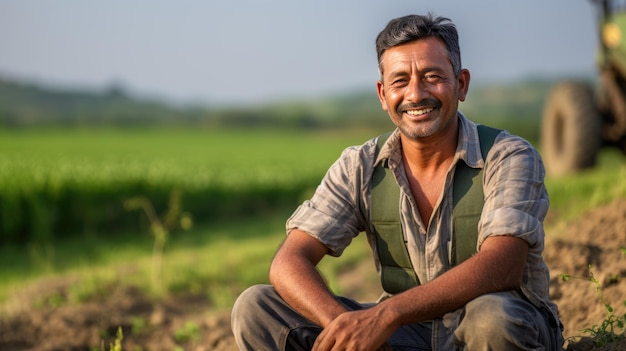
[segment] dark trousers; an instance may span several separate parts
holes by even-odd
[[[560,329],[549,322],[550,318],[546,311],[542,311],[520,297],[518,293],[513,291],[484,295],[470,302],[462,309],[445,315],[443,319],[407,325],[400,328],[388,341],[394,350],[478,350],[562,350],[563,341]],[[269,285],[258,285],[250,288],[242,293],[235,303],[232,314],[232,328],[239,350],[310,350],[322,329],[295,311]],[[351,310],[367,308],[373,304],[364,305],[350,299],[338,297],[339,301]]]

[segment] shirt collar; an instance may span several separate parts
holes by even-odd
[[[467,165],[473,168],[484,168],[484,162],[481,153],[477,128],[476,124],[464,116],[462,112],[458,111],[459,127],[459,133],[454,162],[456,164],[459,159],[464,161]],[[396,128],[389,137],[379,152],[375,164],[376,165],[383,161],[388,167],[394,167],[401,162],[401,154],[400,131]]]

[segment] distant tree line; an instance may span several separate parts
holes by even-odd
[[[374,94],[360,93],[315,101],[279,103],[246,107],[174,106],[158,100],[150,100],[133,97],[117,86],[100,92],[53,89],[0,78],[0,127],[9,128],[20,128],[50,126],[119,126],[200,125],[210,127],[254,127],[323,128],[360,124],[377,124],[388,123],[383,114]]]
[[[100,92],[44,88],[40,86],[0,78],[0,128],[22,128],[48,126],[104,126],[127,127],[186,125],[214,128],[225,127],[248,128],[290,128],[307,129],[361,126],[391,126],[390,121],[382,110],[374,91],[349,93],[312,100],[304,100],[239,107],[209,106],[176,106],[157,100],[142,99],[131,96],[118,85]],[[472,86],[467,101],[461,104],[461,110],[478,123],[487,123],[510,130],[531,139],[536,139],[545,98],[554,80],[535,79],[516,83]]]

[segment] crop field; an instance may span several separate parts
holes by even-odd
[[[144,213],[124,211],[124,199],[140,195],[150,199],[161,214],[167,206],[167,193],[174,188],[184,191],[182,209],[191,213],[195,223],[186,235],[179,235],[180,228],[173,233],[167,249],[181,249],[167,260],[166,275],[173,274],[167,290],[223,289],[218,281],[252,283],[265,276],[268,259],[283,234],[281,228],[288,213],[313,191],[328,167],[347,146],[359,144],[380,132],[368,130],[303,132],[267,130],[154,129],[132,130],[49,129],[21,131],[0,131],[0,255],[8,262],[0,277],[0,285],[10,286],[21,280],[81,268],[105,281],[111,271],[108,263],[135,260],[140,266],[150,267],[151,250],[150,225]],[[255,262],[255,256],[260,261],[240,276],[221,277],[224,264],[235,267],[245,262]],[[226,248],[234,241],[246,242],[233,253]],[[222,306],[232,302],[230,294],[213,293],[226,301]],[[93,284],[93,279],[87,278],[83,284]],[[134,282],[145,280],[132,275]],[[222,211],[216,216],[210,211]]]
[[[0,131],[0,215],[0,243],[19,243],[69,236],[79,233],[127,229],[137,225],[136,214],[127,214],[122,205],[125,199],[136,196],[146,197],[160,210],[167,205],[169,193],[174,189],[183,193],[182,207],[200,222],[228,216],[264,212],[280,206],[293,206],[303,193],[315,187],[327,168],[345,147],[362,142],[373,135],[372,131],[330,132],[305,132],[260,130],[162,129],[91,130],[87,129],[51,129],[53,130]]]
[[[142,179],[149,183],[162,182],[192,187],[221,186],[233,188],[292,182],[321,172],[345,146],[361,142],[372,134],[355,132],[351,133],[319,132],[215,130],[79,130],[0,131],[0,148],[2,152],[0,160],[0,181],[4,184],[21,189],[46,184],[59,187],[68,182],[102,184],[117,181]]]
[[[190,213],[198,223],[209,222],[216,219],[269,213],[276,209],[292,208],[314,189],[328,167],[347,146],[358,144],[384,131],[364,130],[296,131],[291,130],[165,129],[43,129],[0,131],[0,243],[19,244],[50,241],[54,239],[101,232],[112,233],[122,230],[146,229],[149,224],[138,214],[127,211],[123,205],[125,200],[139,196],[147,198],[159,212],[165,211],[173,189],[182,193],[182,210]],[[567,178],[547,180],[553,205],[560,211],[560,202],[575,214],[585,207],[584,202],[571,200],[571,194],[584,193],[586,202],[601,203],[614,196],[613,192],[624,193],[624,181],[611,185],[614,180],[613,172],[623,170],[619,165],[621,158],[618,152],[607,151],[601,154],[601,164],[608,172],[598,174],[586,182],[578,180],[578,189],[572,193]]]

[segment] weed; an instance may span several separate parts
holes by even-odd
[[[182,328],[175,331],[175,339],[177,342],[184,343],[195,340],[199,339],[200,335],[200,328],[196,323],[192,322],[187,322]]]
[[[190,214],[181,211],[181,193],[175,189],[170,192],[169,206],[162,218],[158,216],[151,201],[144,197],[134,197],[125,201],[124,205],[127,210],[132,210],[143,209],[146,214],[151,225],[151,230],[154,237],[154,241],[152,257],[152,286],[159,295],[163,293],[162,272],[162,261],[164,245],[167,242],[170,231],[178,227],[187,230],[191,228],[192,222]]]
[[[599,324],[595,324],[591,327],[582,329],[582,332],[589,334],[594,342],[596,346],[601,346],[624,339],[626,338],[626,312],[622,315],[617,315],[614,313],[614,309],[605,299],[603,295],[602,284],[594,275],[591,269],[592,265],[589,265],[589,270],[588,277],[577,277],[566,274],[560,274],[562,281],[568,281],[572,279],[580,279],[588,281],[594,285],[600,301],[606,312],[606,318]],[[626,249],[621,248],[622,253],[626,254]],[[626,306],[626,300],[623,301],[624,305]]]
[[[50,295],[46,297],[40,298],[35,301],[34,306],[37,308],[48,308],[46,307],[57,308],[62,306],[67,303],[67,299],[61,292],[55,292]]]
[[[123,333],[122,328],[123,327],[119,326],[116,333],[116,337],[113,343],[110,343],[109,347],[109,351],[122,351],[122,347]]]
[[[146,322],[143,318],[137,317],[131,317],[130,321],[132,326],[131,329],[131,334],[135,336],[136,336],[140,335],[143,330],[144,330],[146,326]]]

